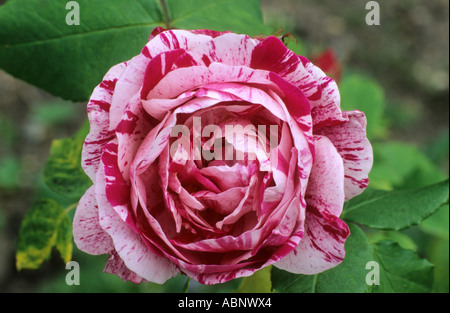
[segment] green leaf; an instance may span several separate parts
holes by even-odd
[[[445,204],[437,211],[432,215],[426,219],[420,224],[420,228],[424,231],[435,236],[439,237],[443,239],[449,240],[449,204]]]
[[[414,251],[401,249],[398,243],[383,241],[374,244],[374,260],[380,264],[380,281],[379,285],[373,285],[368,290],[372,292],[383,293],[399,292],[406,293],[423,293],[432,291],[433,279],[433,265],[425,259],[420,259]]]
[[[388,241],[392,241],[397,243],[400,247],[404,249],[417,251],[418,248],[417,245],[410,237],[403,233],[398,231],[378,231],[371,234],[369,234],[369,237],[372,242]]]
[[[220,31],[232,31],[238,33],[244,33],[252,36],[264,34],[271,30],[263,24],[263,17],[259,0],[166,0],[168,13],[170,21],[169,23],[171,27],[186,29],[212,29]]]
[[[187,278],[182,288],[182,291],[180,292],[184,293],[188,293],[190,285],[191,279],[192,278],[188,277]]]
[[[64,262],[70,261],[72,253],[72,244],[71,221],[67,214],[56,201],[49,199],[44,199],[39,201],[32,206],[22,222],[19,232],[19,236],[18,247],[16,255],[16,266],[18,270],[24,269],[37,269],[44,261],[49,259],[53,247],[57,248]]]
[[[79,200],[86,190],[93,184],[81,168],[81,153],[83,145],[83,139],[79,138],[63,138],[65,139],[53,140],[51,148],[50,155],[47,161],[44,172],[44,180],[48,187],[54,191],[70,199]]]
[[[436,165],[414,145],[408,143],[396,142],[373,143],[374,157],[374,165],[370,173],[369,178],[371,187],[385,189],[413,188],[418,187],[422,187],[439,182],[447,178]]]
[[[80,8],[80,25],[66,25],[66,16],[70,11],[65,9],[67,0],[12,0],[0,7],[0,67],[11,74],[55,95],[75,101],[87,100],[95,87],[111,66],[129,59],[140,52],[153,28],[157,26],[164,26],[160,5],[154,0],[120,0],[100,1],[78,0]]]
[[[80,11],[80,25],[66,25],[66,17],[71,11],[66,9],[67,0],[11,0],[0,7],[0,67],[12,75],[62,98],[77,101],[83,101],[89,98],[93,89],[112,66],[127,60],[138,54],[146,43],[151,32],[155,27],[204,28],[255,33],[264,32],[265,28],[263,24],[259,0],[168,0],[164,1],[152,0],[118,0],[100,1],[78,0]],[[162,3],[166,4],[168,17],[163,8]]]
[[[368,239],[362,230],[352,224],[349,225],[351,233],[345,244],[346,256],[342,264],[334,268],[317,275],[298,275],[277,269],[274,266],[272,270],[272,285],[275,292],[288,293],[321,293],[346,292],[359,293],[367,291],[368,287],[365,282],[365,278],[367,271],[365,268],[367,262],[373,260],[373,250]]]
[[[341,265],[317,275],[297,275],[272,267],[272,285],[275,292],[328,293],[352,293],[375,292],[393,293],[414,292],[431,292],[433,278],[432,265],[427,261],[418,258],[414,251],[402,249],[398,244],[384,241],[372,244],[362,230],[355,225],[349,224],[351,234],[345,243],[346,256]],[[366,269],[368,262],[376,261],[379,265],[379,285],[368,285],[365,278],[370,274],[371,268]]]
[[[386,127],[384,118],[385,102],[384,91],[380,85],[368,77],[362,76],[355,74],[344,77],[339,87],[341,98],[341,108],[348,111],[355,110],[363,111],[367,118],[367,135],[369,139],[381,137],[386,134]]]
[[[239,287],[237,288],[235,292],[242,293],[270,293],[272,288],[271,287],[271,266],[268,266],[256,272],[251,276],[243,278],[241,283]]]
[[[385,191],[367,189],[363,194],[348,201],[345,205],[342,218],[346,220],[362,224],[377,229],[400,230],[413,225],[417,225],[440,208],[444,204],[448,202],[449,196],[449,180],[425,187],[407,190],[402,190],[389,192]]]

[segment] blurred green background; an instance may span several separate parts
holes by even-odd
[[[310,58],[330,47],[334,50],[343,67],[343,77],[339,84],[344,110],[358,109],[365,111],[369,120],[368,132],[374,147],[375,164],[371,174],[371,188],[398,189],[424,186],[448,178],[449,162],[449,2],[445,0],[379,0],[381,11],[381,26],[368,26],[365,22],[365,0],[262,0],[265,21],[275,32],[281,28],[295,35],[298,43],[290,42],[291,49]],[[0,70],[0,292],[146,292],[181,291],[187,278],[181,277],[174,278],[165,285],[124,283],[115,276],[102,273],[107,256],[93,257],[74,249],[73,259],[81,264],[81,286],[67,286],[65,282],[65,265],[57,253],[37,271],[15,270],[15,254],[19,227],[24,215],[35,200],[44,197],[57,198],[63,205],[65,200],[60,198],[44,185],[42,174],[52,140],[73,135],[85,119],[85,103],[72,103],[61,100],[16,79]],[[404,248],[413,249],[436,265],[434,292],[449,292],[449,210],[447,205],[421,225],[402,232],[373,232],[372,240],[389,239],[399,242]],[[239,284],[238,280],[219,286],[207,287],[191,282],[189,291],[225,292],[234,290]]]

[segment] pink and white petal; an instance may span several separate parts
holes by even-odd
[[[350,235],[348,226],[341,220],[333,216],[328,216],[321,214],[315,207],[309,206],[307,208],[305,223],[305,234],[299,244],[295,249],[274,265],[279,268],[293,273],[311,275],[323,272],[340,264],[343,260],[345,256],[345,250],[344,246],[346,238]]]
[[[198,65],[196,61],[188,54],[182,49],[177,49],[163,52],[151,59],[147,66],[145,71],[145,75],[142,87],[140,92],[142,99],[147,99],[148,94],[166,74],[176,68],[183,67],[194,66]],[[176,62],[184,61],[182,66],[176,66]],[[188,58],[189,62],[185,62]]]
[[[209,67],[203,66],[195,66],[187,68],[182,68],[176,69],[170,72],[157,84],[153,90],[149,92],[148,98],[173,98],[178,96],[182,93],[207,84],[212,83],[244,82],[249,84],[253,83],[265,86],[280,92],[279,87],[269,79],[269,72],[261,70],[256,70],[243,66],[230,66],[219,63],[211,63]]]
[[[172,127],[175,126],[176,120],[176,116],[173,114],[167,113],[166,117],[154,128],[147,135],[144,140],[140,146],[132,163],[130,168],[130,172],[131,182],[138,175],[145,171],[150,164],[152,164],[161,153],[168,142],[172,132]]]
[[[308,204],[316,208],[322,212],[325,210],[330,214],[339,217],[342,211],[345,198],[344,189],[344,167],[342,158],[338,153],[332,143],[327,137],[321,136],[315,136],[315,157],[309,180],[305,198]]]
[[[280,88],[282,92],[281,96],[286,107],[290,115],[299,125],[303,132],[311,132],[311,107],[310,103],[308,99],[304,94],[298,87],[293,85],[284,79],[279,75],[275,73],[269,73],[270,80],[274,83]]]
[[[116,212],[119,214],[123,221],[127,221],[130,217],[130,188],[128,182],[123,177],[118,165],[118,150],[117,139],[104,146],[102,157],[102,167],[104,175],[101,175],[104,179],[105,191],[106,196],[109,202]],[[100,171],[99,170],[95,184],[98,184]]]
[[[311,112],[315,129],[318,129],[322,127],[334,125],[346,120],[342,113],[340,106],[340,94],[336,82],[325,74],[322,70],[313,64],[307,59],[303,57],[300,57],[303,63],[305,68],[316,82],[315,84],[316,93],[307,96],[311,104]]]
[[[298,66],[301,63],[299,57],[285,46],[279,38],[271,36],[259,43],[254,49],[252,53],[252,58],[250,67],[256,69],[261,69],[276,73],[282,76],[286,76],[293,72]]]
[[[340,108],[340,97],[336,83],[310,62],[306,58],[298,56],[287,48],[277,37],[269,37],[261,42],[253,51],[251,67],[253,68],[266,70],[271,72],[275,78],[279,76],[283,82],[297,87],[301,92],[294,92],[291,94],[300,95],[304,95],[309,101],[314,124],[317,127],[328,124],[343,121]],[[304,106],[294,105],[291,106],[290,111],[294,118],[304,115],[300,111]],[[303,103],[298,101],[294,101],[294,103]]]
[[[249,185],[244,195],[235,210],[228,214],[221,220],[217,222],[215,226],[219,229],[221,229],[226,225],[234,224],[238,220],[244,215],[249,212],[253,210],[255,205],[257,205],[258,193],[258,188],[262,179],[257,175],[253,175],[250,180]]]
[[[195,59],[200,60],[207,66],[214,62],[222,63],[227,65],[246,66],[250,67],[252,56],[252,52],[259,42],[259,41],[251,38],[245,35],[240,35],[232,33],[224,33],[210,41],[193,49],[190,49],[189,52]]]
[[[100,225],[99,220],[99,215],[97,203],[95,197],[95,191],[94,186],[91,186],[81,198],[75,213],[73,221],[73,234],[75,243],[79,249],[87,253],[94,255],[106,254],[113,250],[114,248],[111,238]]]
[[[141,277],[148,281],[158,283],[163,283],[170,278],[175,276],[178,272],[176,266],[167,259],[154,253],[146,244],[140,236],[133,230],[129,224],[123,221],[109,203],[106,197],[105,190],[105,178],[100,169],[96,185],[95,194],[99,208],[100,225],[111,237],[116,251],[118,255],[123,261],[126,267]]]
[[[205,108],[210,107],[221,102],[221,100],[204,97],[199,98],[193,98],[189,100],[183,101],[177,101],[157,99],[147,100],[142,101],[143,106],[147,113],[158,120],[162,120],[167,113],[169,111],[176,108],[175,114],[182,113],[192,113],[201,109]]]
[[[339,125],[324,128],[316,133],[329,138],[342,158],[344,163],[344,179],[345,201],[346,201],[363,192],[369,183],[368,176],[373,164],[373,151],[370,143],[366,136],[366,119],[363,112],[355,111],[343,112],[348,121]]]
[[[308,100],[312,101],[311,106],[320,104],[322,99],[322,92],[320,80],[326,78],[318,74],[316,69],[307,59],[297,55],[286,47],[281,40],[275,37],[270,37],[261,41],[259,45],[254,49],[251,66],[253,68],[267,70],[280,77],[288,83],[299,88]]]
[[[264,241],[260,243],[260,246],[280,246],[291,238],[293,234],[304,230],[305,210],[300,201],[298,196],[294,196],[291,202],[287,202],[282,210],[279,210],[276,215],[269,218],[263,228],[267,228],[266,232]],[[270,233],[266,234],[268,230]]]
[[[171,175],[168,170],[169,164],[170,153],[169,152],[169,146],[165,145],[161,152],[159,156],[158,168],[158,172],[160,179],[160,184],[166,205],[166,207],[171,213],[175,222],[177,232],[180,232],[181,228],[182,221],[180,213],[174,205],[172,205],[173,200],[172,195],[168,190],[170,178]],[[148,209],[145,205],[143,209]]]
[[[258,104],[264,107],[279,119],[285,121],[287,120],[284,108],[284,103],[276,100],[263,90],[264,89],[237,83],[224,83],[216,84],[212,83],[204,86],[196,92],[196,96],[205,96],[216,99],[219,99],[223,101],[233,101],[240,100],[255,104]]]
[[[235,210],[244,196],[247,188],[243,187],[234,187],[220,193],[216,193],[208,191],[202,191],[196,192],[192,194],[196,199],[202,203],[211,210],[213,210],[220,214],[229,214]],[[186,202],[185,200],[186,205],[190,205]]]
[[[271,151],[271,156],[270,158],[274,181],[276,186],[279,187],[280,191],[284,191],[284,189],[289,170],[289,165],[292,151],[293,143],[290,131],[287,123],[283,123],[279,145]]]
[[[172,98],[164,99],[152,99],[144,100],[146,99],[141,100],[143,107],[149,115],[155,118],[160,120],[166,115],[168,111],[173,109],[185,103],[190,100],[195,96],[195,92],[188,92],[180,94],[178,97],[171,99]]]
[[[306,131],[301,129],[299,123],[295,121],[290,117],[286,123],[289,129],[293,140],[293,144],[296,149],[298,153],[298,172],[301,185],[301,194],[304,195],[305,194],[312,165],[314,156],[314,142],[312,134],[310,129]],[[285,160],[286,158],[287,152],[285,150],[282,155],[278,154],[278,159],[276,159],[276,162],[282,162],[284,156]],[[302,124],[305,129],[306,130],[309,123],[305,120]]]
[[[90,131],[85,140],[82,153],[82,166],[87,175],[91,178],[92,181],[95,181],[95,175],[98,169],[103,146],[110,141],[114,137],[114,133],[109,131],[110,119],[110,110],[113,92],[114,92],[117,81],[121,76],[127,67],[126,63],[121,63],[111,68],[104,77],[102,82],[95,88],[87,106],[87,111],[90,124]]]
[[[226,190],[230,188],[237,187],[243,187],[249,185],[250,178],[247,166],[242,165],[236,162],[233,166],[222,165],[214,166],[210,166],[200,169],[201,174],[205,176],[211,180],[222,190]]]
[[[105,267],[104,272],[116,275],[124,281],[130,281],[139,285],[141,282],[145,282],[145,279],[144,279],[132,271],[127,268],[123,261],[117,253],[116,251],[113,251],[108,259]]]
[[[302,187],[302,194],[304,194],[312,164],[314,155],[314,142],[312,132],[312,123],[310,114],[302,116],[297,113],[296,118],[290,116],[290,113],[285,105],[285,113],[288,118],[286,123],[289,127],[295,147],[299,153],[298,156],[299,176]],[[281,99],[281,97],[270,89],[269,94],[280,103],[286,101]],[[295,106],[295,100],[290,104]]]
[[[112,99],[110,113],[110,121],[109,130],[115,130],[122,117],[126,106],[132,97],[138,93],[142,86],[147,65],[150,60],[142,54],[139,54],[127,62],[127,67],[120,78],[117,82]]]
[[[139,147],[147,134],[155,127],[157,122],[147,115],[141,104],[139,93],[137,93],[128,103],[121,120],[116,129],[116,134],[118,142],[118,165],[122,175],[127,182],[131,181],[129,173],[131,164]]]
[[[205,29],[199,29],[197,30],[189,30],[194,34],[198,34],[210,36],[210,37],[215,38],[224,34],[231,33],[228,31],[221,31],[223,32],[211,30]]]
[[[222,272],[208,274],[202,273],[198,274],[191,272],[187,271],[186,274],[190,277],[205,285],[212,285],[226,282],[237,278],[244,277],[248,277],[254,274],[259,268],[252,268],[251,269],[245,268],[239,269],[234,271]]]
[[[169,51],[180,49],[188,50],[195,50],[199,46],[203,45],[208,42],[212,40],[212,37],[207,34],[203,34],[199,32],[196,33],[191,31],[183,30],[174,30],[168,30],[161,32],[152,38],[147,44],[142,51],[142,54],[151,59],[164,52]]]

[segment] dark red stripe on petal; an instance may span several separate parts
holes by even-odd
[[[283,97],[282,97],[287,108],[292,117],[299,123],[301,129],[305,132],[310,132],[310,125],[306,125],[301,121],[301,117],[310,115],[311,111],[311,107],[309,101],[301,90],[297,87],[291,84],[278,75],[274,73],[270,73],[270,77],[271,81],[277,84],[284,93]]]
[[[110,203],[113,207],[118,206],[124,205],[128,205],[130,201],[130,188],[124,179],[122,175],[118,166],[117,150],[118,146],[117,143],[107,143],[103,149],[103,153],[101,159],[104,166],[106,184],[105,189],[107,198]]]
[[[148,41],[152,40],[155,37],[161,33],[167,30],[162,27],[156,27],[152,32],[148,39]]]
[[[193,66],[197,66],[198,64],[196,60],[189,54],[187,53],[183,53],[174,63],[174,67],[172,68],[181,68]]]
[[[115,88],[117,81],[117,79],[112,79],[114,80],[104,80],[100,83],[100,87],[103,88],[108,91],[108,92],[112,94]]]
[[[211,63],[211,61],[207,55],[203,55],[202,60],[207,68]]]
[[[108,102],[103,100],[95,100],[93,99],[89,101],[88,112],[92,110],[92,107],[89,106],[93,105],[97,105],[99,109],[103,110],[104,111],[109,112],[110,106],[112,105]]]
[[[260,69],[271,71],[283,76],[287,75],[296,70],[300,60],[298,56],[287,48],[282,42],[282,41],[275,37],[269,37],[256,46],[252,54],[251,68]]]
[[[191,67],[197,65],[196,61],[188,54],[182,49],[177,49],[161,53],[153,58],[149,63],[146,68],[143,86],[141,92],[141,98],[146,99],[148,94],[161,80],[168,73],[173,70],[177,68]]]
[[[351,176],[347,175],[345,175],[345,178],[351,180],[353,184],[357,186],[362,189],[365,189],[369,184],[369,180],[368,178],[364,178],[360,180],[357,179]]]
[[[132,111],[126,111],[124,114],[125,116],[119,123],[116,129],[117,132],[127,134],[133,134],[136,128],[139,117],[131,112]]]

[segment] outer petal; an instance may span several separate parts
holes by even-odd
[[[127,105],[121,120],[116,129],[116,134],[118,141],[118,165],[122,175],[127,182],[129,181],[129,170],[132,162],[139,147],[147,134],[157,124],[143,109],[140,99],[139,94],[136,94],[129,102]]]
[[[194,56],[196,60],[201,60],[207,66],[212,63],[216,62],[228,65],[245,66],[250,67],[252,52],[255,46],[260,42],[245,35],[241,35],[230,33],[225,33],[199,46],[194,49],[190,49],[189,53]]]
[[[342,116],[340,108],[340,95],[336,84],[331,78],[326,76],[320,69],[315,66],[305,58],[297,55],[291,51],[276,37],[269,37],[261,42],[253,51],[251,67],[257,69],[263,69],[275,73],[291,84],[299,88],[309,101],[311,106],[311,113],[315,127],[325,125],[334,124],[345,120]],[[297,110],[301,109],[300,105]]]
[[[127,67],[120,78],[115,87],[114,94],[112,98],[110,114],[110,124],[109,129],[114,130],[120,121],[123,113],[128,102],[134,95],[138,93],[142,86],[146,67],[150,60],[146,56],[139,54],[127,63]]]
[[[135,273],[130,270],[125,266],[124,262],[117,253],[118,252],[113,251],[109,259],[108,260],[104,269],[104,272],[117,275],[118,276],[123,280],[126,281],[130,281],[134,283],[138,284],[146,280],[144,280],[144,279]]]
[[[344,243],[349,234],[348,226],[341,220],[331,215],[327,215],[320,213],[318,209],[308,205],[307,209],[305,227],[305,235],[296,249],[274,265],[279,268],[293,273],[310,275],[319,273],[334,267],[343,261],[345,254]]]
[[[306,200],[307,204],[317,208],[321,211],[325,211],[339,218],[342,211],[345,197],[344,192],[344,169],[342,157],[340,156],[331,142],[327,137],[315,136],[315,153],[316,157],[314,161],[309,180],[306,195]]]
[[[314,125],[316,129],[326,126],[334,125],[345,121],[345,117],[343,117],[340,106],[340,94],[336,82],[325,74],[321,69],[314,65],[304,57],[300,57],[306,69],[311,75],[315,81],[315,85],[317,90],[314,94],[309,96],[311,104],[311,114],[313,118]]]
[[[97,177],[96,188],[96,197],[99,207],[100,224],[102,228],[106,230],[111,237],[113,241],[115,249],[127,268],[141,277],[149,281],[159,283],[163,283],[168,279],[175,276],[178,272],[174,264],[166,258],[157,255],[147,246],[139,235],[134,232],[130,226],[121,219],[117,213],[111,206],[106,198],[105,191],[105,176],[101,168]]]
[[[342,210],[344,202],[344,171],[343,160],[327,137],[315,136],[315,153],[316,157],[313,164],[306,194],[307,209],[305,227],[305,235],[296,249],[275,265],[280,268],[294,273],[305,274],[315,274],[331,268],[341,263],[345,256],[344,243],[349,234],[348,226],[338,218]]]
[[[89,188],[81,199],[76,210],[73,221],[73,234],[75,243],[80,250],[93,255],[105,254],[114,249],[111,238],[101,227],[99,221],[99,215],[97,203],[95,197],[95,193],[94,186]]]
[[[90,124],[90,132],[86,138],[82,153],[82,166],[87,175],[91,178],[92,181],[95,181],[95,175],[98,170],[98,167],[103,146],[113,138],[113,132],[109,131],[110,119],[110,110],[113,92],[114,92],[117,81],[121,76],[126,68],[126,63],[122,63],[113,67],[112,67],[103,79],[102,83],[95,88],[87,107],[88,116]]]
[[[373,153],[371,145],[366,136],[366,119],[364,113],[356,111],[344,112],[344,116],[349,120],[339,125],[324,128],[316,133],[329,138],[343,159],[344,163],[345,179],[344,183],[345,197],[346,201],[363,192],[369,183],[368,176],[373,163]]]
[[[150,59],[155,57],[161,53],[168,51],[180,49],[189,50],[195,49],[197,47],[203,45],[207,42],[211,41],[212,37],[208,36],[211,34],[194,33],[190,31],[184,30],[168,30],[158,34],[152,38],[142,50],[142,54]]]

